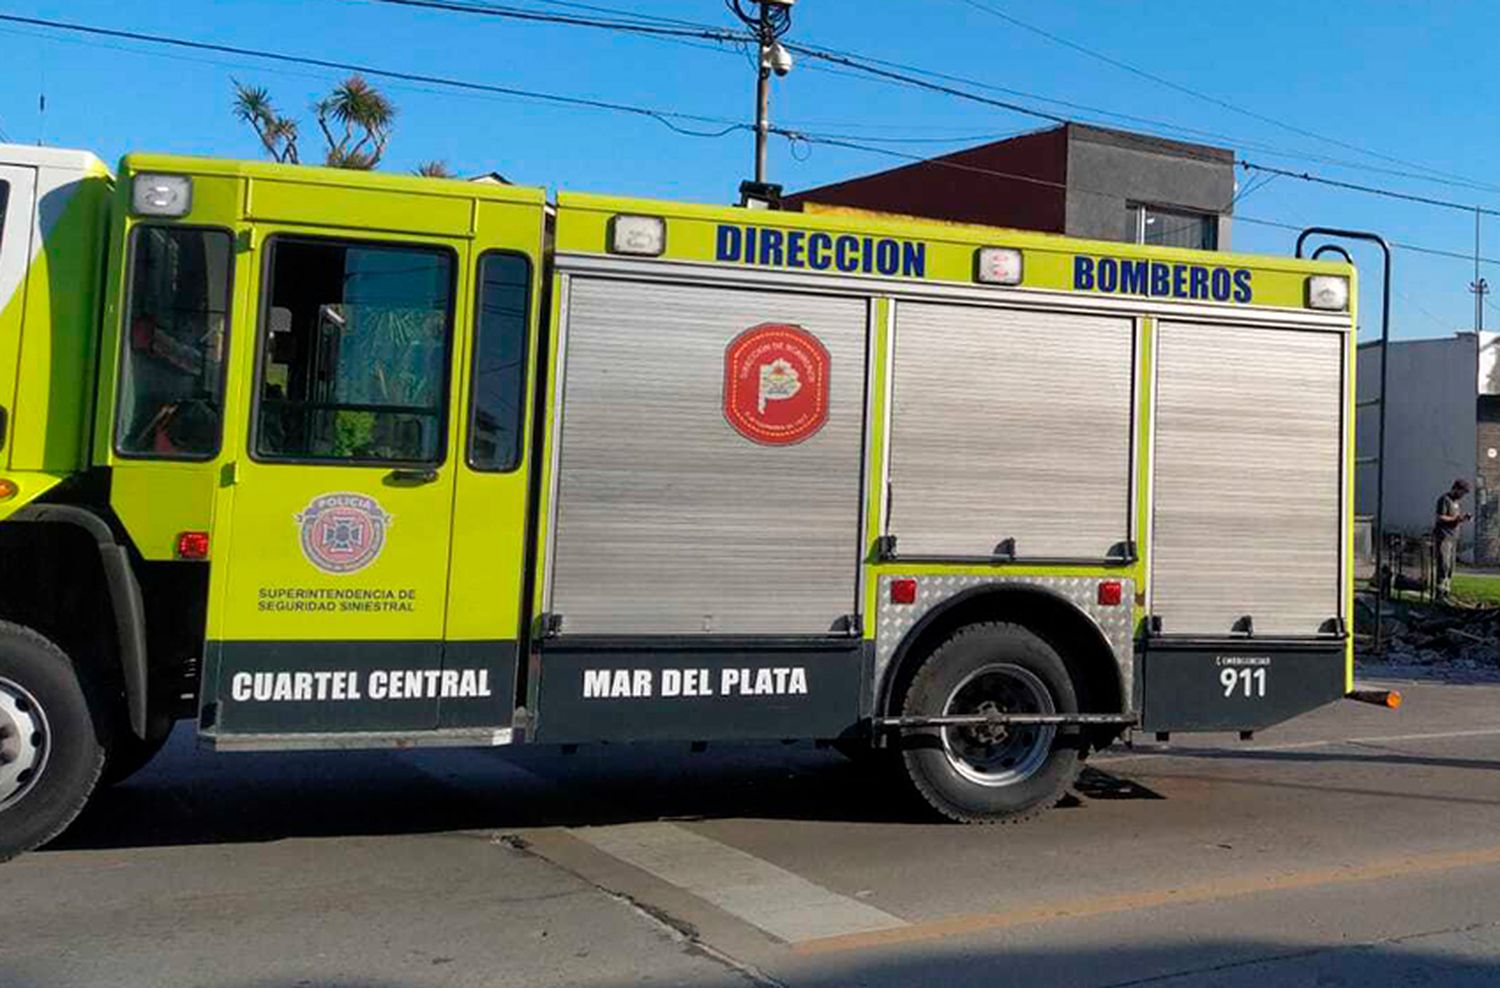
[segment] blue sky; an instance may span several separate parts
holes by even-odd
[[[1103,110],[1219,134],[1247,160],[1500,209],[1492,45],[1500,30],[1500,3],[1319,3],[1261,0],[1255,4],[982,1],[1047,31],[1287,126],[1283,127],[1170,88],[1030,33],[961,0],[798,0],[791,39],[931,68],[1095,109],[1067,110],[1035,100],[1018,100],[1082,119],[1172,133],[1104,115]],[[750,119],[754,79],[745,54],[713,45],[671,43],[580,28],[530,24],[352,0],[159,0],[150,4],[74,0],[6,3],[5,12],[265,49],[737,120]],[[175,53],[142,43],[80,39],[62,32],[0,24],[0,128],[13,140],[88,148],[111,161],[130,148],[255,158],[260,145],[230,114],[231,77],[267,86],[285,110],[302,111],[340,75],[229,56]],[[399,103],[401,118],[384,167],[405,170],[426,159],[443,159],[461,173],[495,170],[529,185],[728,202],[751,167],[751,136],[740,131],[718,139],[678,135],[650,119],[376,80]],[[774,89],[772,122],[792,128],[847,135],[891,148],[931,154],[1047,124],[1007,111],[853,77],[802,63]],[[1473,251],[1474,216],[1279,178],[1243,196],[1235,211],[1248,219],[1370,228],[1403,243],[1461,252]],[[1399,337],[1441,336],[1473,324],[1472,262],[1398,251],[1393,334]],[[773,140],[769,176],[792,190],[900,163],[883,155]],[[729,27],[736,24],[718,0],[592,1],[601,5]],[[1233,232],[1234,249],[1287,254],[1293,233],[1241,221]],[[1441,173],[1495,188],[1461,188],[1314,159],[1428,174]],[[1500,217],[1488,217],[1481,243],[1484,255],[1500,257]],[[1486,324],[1500,329],[1500,302],[1486,306]],[[558,11],[544,0],[509,0],[515,6]],[[1375,298],[1365,298],[1364,323],[1374,331]],[[1482,268],[1500,292],[1500,266]]]

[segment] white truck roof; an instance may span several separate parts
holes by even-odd
[[[8,143],[0,143],[0,163],[32,166],[100,174],[109,174],[109,170],[99,158],[88,151],[42,146]]]

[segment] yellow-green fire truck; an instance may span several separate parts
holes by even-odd
[[[159,155],[127,155],[114,176],[88,153],[0,145],[0,857],[60,833],[99,785],[123,779],[153,756],[176,720],[192,718],[201,744],[219,750],[809,739],[882,755],[943,816],[976,823],[1024,818],[1056,801],[1086,754],[1128,731],[1256,730],[1335,699],[1350,689],[1352,269],[1343,263],[1198,252],[892,219],[678,204],[457,181]]]

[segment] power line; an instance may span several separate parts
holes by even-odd
[[[634,20],[606,19],[577,15],[548,13],[492,3],[465,2],[465,0],[371,0],[376,3],[402,7],[431,9],[449,12],[499,17],[525,21],[607,29],[660,37],[695,38],[702,40],[733,42],[755,41],[754,37],[742,32],[705,25],[683,26],[646,23]]]
[[[546,6],[575,9],[626,17],[642,21],[686,27],[708,27],[708,25],[682,19],[653,14],[642,13],[580,2],[568,2],[568,0],[534,0]]]
[[[163,45],[177,48],[256,58],[279,63],[303,65],[346,72],[571,106],[614,111],[650,118],[681,134],[698,137],[721,137],[737,130],[749,129],[747,124],[725,118],[667,110],[581,97],[482,83],[427,74],[388,69],[356,63],[164,36],[5,13],[0,13],[0,22],[9,22],[97,36]],[[706,132],[692,130],[674,122],[679,120],[725,125],[722,130]]]
[[[1416,203],[1466,212],[1492,216],[1500,216],[1500,211],[1476,205],[1441,199],[1324,177],[1305,172],[1297,172],[1242,160],[1236,162],[1245,168],[1324,185]]]
[[[1455,187],[1500,192],[1500,186],[1469,179],[1443,177],[1439,174],[1390,168],[1284,148],[1217,131],[1198,128],[1159,119],[1132,114],[1001,86],[975,79],[888,60],[806,45],[810,49],[830,51],[852,58],[857,57],[882,65],[978,88],[1088,112],[1100,116],[1149,126],[1165,131],[1226,142],[1240,149],[1252,150],[1273,156],[1314,162]],[[918,82],[887,78],[862,77],[859,73],[839,72],[838,74],[917,89],[925,89]],[[1106,126],[1111,124],[1079,117],[1077,121]]]
[[[90,35],[261,59],[269,61],[345,71],[461,90],[579,107],[613,111],[648,117],[690,136],[715,137],[750,128],[747,124],[721,118],[502,86],[250,48],[204,42],[0,13],[0,21]],[[1082,193],[1118,198],[1115,193],[1072,186],[1061,182],[876,147],[842,135],[809,133],[774,127],[770,131],[790,140],[873,153],[973,173]],[[1245,162],[1246,167],[1314,182],[1321,182],[1379,194],[1390,194],[1431,205],[1473,211],[1475,207],[1346,183]],[[1397,242],[1391,243],[1397,249],[1468,261],[1475,259],[1473,254]],[[674,123],[672,119],[725,124],[721,130],[708,132],[693,131]],[[1293,224],[1237,215],[1236,221],[1295,231],[1303,229]],[[1268,184],[1269,180],[1240,192],[1239,199]],[[1480,256],[1480,263],[1500,266],[1500,259]],[[1500,213],[1480,209],[1491,216]],[[904,139],[873,138],[888,141]]]
[[[891,83],[972,101],[1054,123],[1075,123],[1073,118],[1008,101],[991,99],[928,80],[939,79],[1182,133],[1204,136],[1267,154],[1317,162],[1475,190],[1500,192],[1500,185],[1488,184],[1381,154],[1311,132],[1283,125],[1301,134],[1414,168],[1420,171],[1397,170],[1284,149],[1215,132],[987,83],[982,81],[871,56],[802,42],[783,44],[788,50]],[[670,18],[659,18],[601,5],[538,0],[551,5],[578,8],[611,15],[612,19],[548,13],[478,0],[371,0],[382,4],[635,33],[666,40],[695,39],[743,45],[755,39],[711,25]],[[1028,25],[1009,15],[975,4],[995,16],[1165,85],[1273,123],[1279,122],[1171,82]],[[659,22],[662,26],[640,24],[641,19]]]
[[[750,127],[733,119],[470,81],[428,74],[389,69],[364,64],[214,43],[0,12],[0,21],[108,38],[161,45],[181,49],[256,58],[283,64],[302,65],[469,91],[576,107],[606,110],[651,118],[682,135],[714,139]],[[1248,169],[1387,198],[1482,215],[1500,216],[1500,210],[1346,181],[1241,160],[1236,163]],[[952,95],[1066,123],[1068,118],[1044,114],[947,86],[918,80],[922,86]],[[945,165],[954,164],[874,147],[856,141],[837,139],[829,135],[812,142],[869,152],[892,154],[914,161],[932,160]],[[773,127],[772,131],[792,140],[813,138],[796,131]],[[676,121],[718,125],[718,130],[699,130],[686,127]],[[408,4],[444,4],[447,0],[377,0]],[[1010,175],[1013,179],[1041,184],[1062,185],[1026,176]],[[852,59],[830,55],[832,59],[842,60],[860,68]],[[884,69],[866,69],[880,74],[897,75]],[[981,173],[988,170],[961,166]]]
[[[936,158],[928,158],[892,149],[878,147],[830,135],[793,131],[783,128],[773,128],[772,132],[789,139],[865,152],[986,176],[1114,199],[1120,199],[1118,193],[1088,188],[1052,180]],[[1443,249],[1390,240],[1392,248],[1418,253],[1468,261],[1474,261],[1474,253]],[[1294,224],[1240,215],[1231,215],[1230,220],[1298,232],[1307,227]],[[1500,265],[1500,258],[1480,256],[1480,263]],[[1268,182],[1263,182],[1251,192],[1265,187]],[[1235,197],[1241,200],[1249,191]]]
[[[1064,124],[1074,122],[1067,117],[1035,110],[1009,101],[998,100],[939,83],[935,83],[891,70],[863,63],[857,58],[790,43],[789,49],[808,56],[823,59],[876,76],[901,81],[920,88]],[[1318,176],[1308,172],[1297,172],[1238,159],[1234,162],[1244,167],[1310,182],[1469,212],[1477,211],[1490,215],[1500,214],[1482,207]],[[1188,152],[1188,156],[1219,162],[1219,157]]]
[[[1465,177],[1385,154],[1293,125],[1175,82],[1030,24],[979,0],[959,0],[967,5],[1055,43],[1181,93],[1237,113],[1297,134],[1390,162],[1444,174],[1452,178]]]

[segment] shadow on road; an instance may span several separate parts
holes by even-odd
[[[1374,744],[1350,742],[1350,746],[1356,746],[1365,750],[1356,752],[1333,750],[1235,750],[1179,747],[1171,750],[1169,754],[1178,758],[1290,764],[1295,763],[1320,764],[1342,763],[1360,765],[1434,767],[1485,771],[1492,772],[1500,771],[1500,760],[1495,759],[1450,757],[1434,755],[1414,754],[1387,749]]]
[[[50,849],[88,849],[266,841],[294,837],[347,836],[596,825],[661,819],[744,818],[943,825],[885,774],[889,766],[855,764],[834,753],[803,745],[734,746],[693,754],[683,745],[595,746],[567,756],[552,749],[274,753],[211,753],[194,750],[190,731],[182,728],[155,762],[129,782],[100,793],[82,817]],[[1162,798],[1148,788],[1090,768],[1063,807],[1077,807],[1091,800]]]
[[[1443,986],[1447,988],[1490,988],[1500,981],[1500,965],[1493,958],[1494,926],[1368,944],[1326,947],[1295,943],[1215,939],[1117,946],[1107,949],[1017,947],[1012,949],[909,945],[900,953],[856,954],[819,962],[787,972],[778,971],[775,979],[725,967],[722,973],[671,982],[694,988],[771,985],[793,988],[907,988],[939,984],[952,988],[1034,985],[1066,985],[1081,988],[1119,988],[1148,984],[1155,988],[1264,988],[1268,985],[1296,986]],[[293,978],[226,972],[199,983],[216,988],[434,988],[472,984],[515,985],[503,971],[482,971],[458,957],[444,967],[405,978],[367,978],[311,973]],[[7,972],[6,988],[61,988],[82,983],[51,976],[52,964],[32,964]],[[643,983],[603,973],[571,981],[572,988],[625,988]],[[296,968],[295,961],[268,961],[270,969]]]

